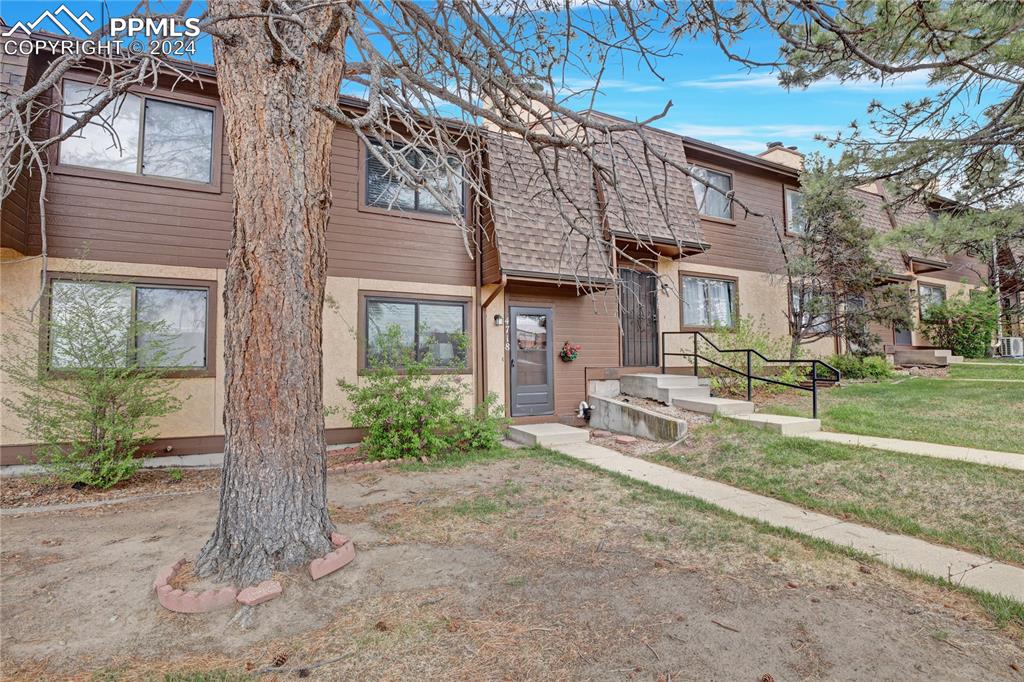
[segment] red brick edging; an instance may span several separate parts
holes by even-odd
[[[235,585],[199,592],[176,589],[168,583],[188,560],[183,558],[157,572],[152,586],[159,603],[170,611],[189,614],[204,613],[229,607],[237,603],[245,605],[257,605],[281,596],[282,586],[278,581],[268,580],[239,591]],[[321,558],[315,559],[307,567],[312,579],[317,580],[342,568],[355,558],[355,549],[352,540],[336,532],[331,534],[331,542],[335,549]]]

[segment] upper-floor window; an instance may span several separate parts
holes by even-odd
[[[683,327],[732,327],[736,310],[736,282],[732,280],[687,276],[682,277],[683,298]]]
[[[365,341],[364,364],[369,367],[382,365],[399,366],[408,358],[427,363],[433,368],[462,370],[466,368],[467,336],[467,304],[463,301],[405,299],[386,297],[367,297],[365,301],[364,337]]]
[[[703,215],[727,219],[732,219],[732,205],[727,193],[732,191],[732,178],[730,174],[711,170],[703,167],[695,166],[691,169],[693,176],[691,180],[699,213]]]
[[[786,231],[792,234],[805,234],[807,227],[806,220],[802,210],[803,196],[801,192],[795,189],[785,188],[785,225]]]
[[[51,283],[49,303],[49,367],[58,370],[109,367],[125,367],[133,365],[195,371],[209,369],[211,339],[208,327],[210,291],[208,286],[182,286],[103,281],[53,279]],[[88,326],[88,333],[81,330]]]
[[[202,183],[211,183],[214,113],[212,109],[131,93],[119,97],[109,104],[83,128],[61,143],[59,155],[61,164],[87,167],[155,177],[187,180]],[[63,84],[63,131],[68,130],[83,113],[89,110],[101,91],[94,86],[69,80]]]
[[[423,212],[444,215],[463,212],[464,200],[464,187],[461,162],[455,157],[441,157],[430,151],[412,147],[401,148],[394,144],[387,150],[382,142],[373,141],[372,146],[376,149],[366,151],[366,205],[375,207],[394,210]],[[417,186],[412,186],[394,169],[403,160],[407,165],[406,174],[417,178],[421,183]],[[390,161],[394,155],[394,163],[385,163],[378,158],[374,151]]]
[[[933,306],[943,303],[946,298],[946,292],[945,287],[925,284],[921,283],[919,286],[919,310],[920,316],[923,320],[927,316],[929,309]]]

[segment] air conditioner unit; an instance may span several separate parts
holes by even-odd
[[[1024,337],[999,337],[998,341],[999,355],[1005,357],[1024,357]]]

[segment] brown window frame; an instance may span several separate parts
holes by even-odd
[[[209,193],[220,193],[223,137],[222,110],[219,101],[190,94],[160,89],[155,92],[148,88],[132,87],[124,93],[140,97],[143,114],[139,118],[139,159],[136,172],[110,170],[61,162],[61,146],[59,143],[51,153],[52,171],[59,174],[176,189],[184,189]],[[138,170],[143,154],[146,100],[150,99],[188,107],[210,110],[213,114],[211,146],[211,158],[210,181],[206,182],[142,174]],[[92,86],[96,81],[83,75],[73,73],[64,77],[55,87],[57,100],[63,97],[64,83],[70,81]],[[55,136],[61,133],[62,117],[55,112],[50,119],[50,134]]]
[[[729,191],[734,192],[736,188],[735,181],[735,175],[732,171],[715,167],[701,163],[694,163],[693,166],[712,173],[727,176],[729,179]],[[715,221],[731,224],[735,224],[735,215],[733,203],[730,199],[729,204],[729,216],[725,217],[702,213],[699,203],[696,207],[700,218]],[[691,179],[691,189],[693,181],[695,180]],[[696,194],[694,197],[696,202]]]
[[[421,220],[451,224],[457,220],[458,216],[447,213],[418,210],[406,210],[377,206],[368,202],[369,180],[369,166],[368,162],[370,155],[366,144],[360,141],[358,145],[358,194],[357,205],[358,211],[415,220]],[[464,179],[462,189],[462,217],[469,216],[470,193],[468,184]],[[370,138],[371,142],[388,143],[387,141],[376,138]]]
[[[203,280],[126,276],[55,271],[47,273],[46,289],[48,294],[43,301],[40,319],[40,344],[39,348],[40,366],[44,371],[55,376],[72,376],[76,370],[72,368],[51,368],[51,351],[47,323],[51,312],[49,307],[50,295],[54,281],[90,282],[105,282],[129,285],[133,286],[132,309],[132,317],[136,315],[134,290],[137,286],[200,290],[204,288],[207,292],[206,328],[205,338],[206,348],[206,367],[194,368],[183,367],[177,368],[147,368],[161,370],[161,376],[165,378],[209,378],[216,377],[217,310],[217,282],[212,280]]]
[[[473,317],[471,310],[472,299],[468,297],[396,292],[370,291],[360,291],[358,303],[357,355],[358,359],[357,374],[366,375],[371,369],[367,362],[369,327],[367,303],[373,301],[387,301],[412,304],[457,304],[462,306],[464,332],[468,338],[465,367],[459,368],[432,367],[427,372],[437,375],[474,375],[473,363],[474,351]],[[402,374],[402,368],[397,368],[398,372]]]
[[[679,275],[680,331],[687,332],[712,330],[715,326],[699,325],[687,325],[685,315],[685,280],[687,277],[729,282],[733,284],[732,324],[723,328],[731,330],[736,329],[740,314],[739,277],[735,276],[689,271],[679,271]]]
[[[946,285],[918,281],[917,284],[918,306],[918,316],[920,320],[924,320],[924,310],[922,306],[923,298],[921,291],[922,287],[926,287],[943,291],[943,296],[942,301],[945,302],[948,298],[948,291]]]

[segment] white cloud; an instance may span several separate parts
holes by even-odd
[[[630,93],[638,93],[662,91],[667,87],[661,84],[637,83],[628,80],[618,79],[602,78],[599,83],[595,79],[573,78],[566,78],[563,84],[565,88],[574,91],[585,91],[592,90],[596,87],[600,93],[615,90]]]
[[[894,78],[888,78],[883,82],[868,80],[852,80],[843,82],[834,77],[829,77],[811,84],[807,89],[820,91],[841,89],[846,91],[869,92],[925,90],[930,89],[928,82],[929,73],[921,71],[908,73]],[[754,89],[783,89],[779,84],[777,75],[769,72],[742,72],[744,73],[714,75],[699,79],[679,81],[677,86],[711,90]]]
[[[791,123],[744,125],[720,125],[683,122],[665,127],[672,132],[704,140],[742,152],[755,154],[765,151],[767,142],[780,141],[787,145],[796,145],[804,150],[821,145],[814,139],[817,134],[832,135],[843,126],[832,124],[789,124]]]

